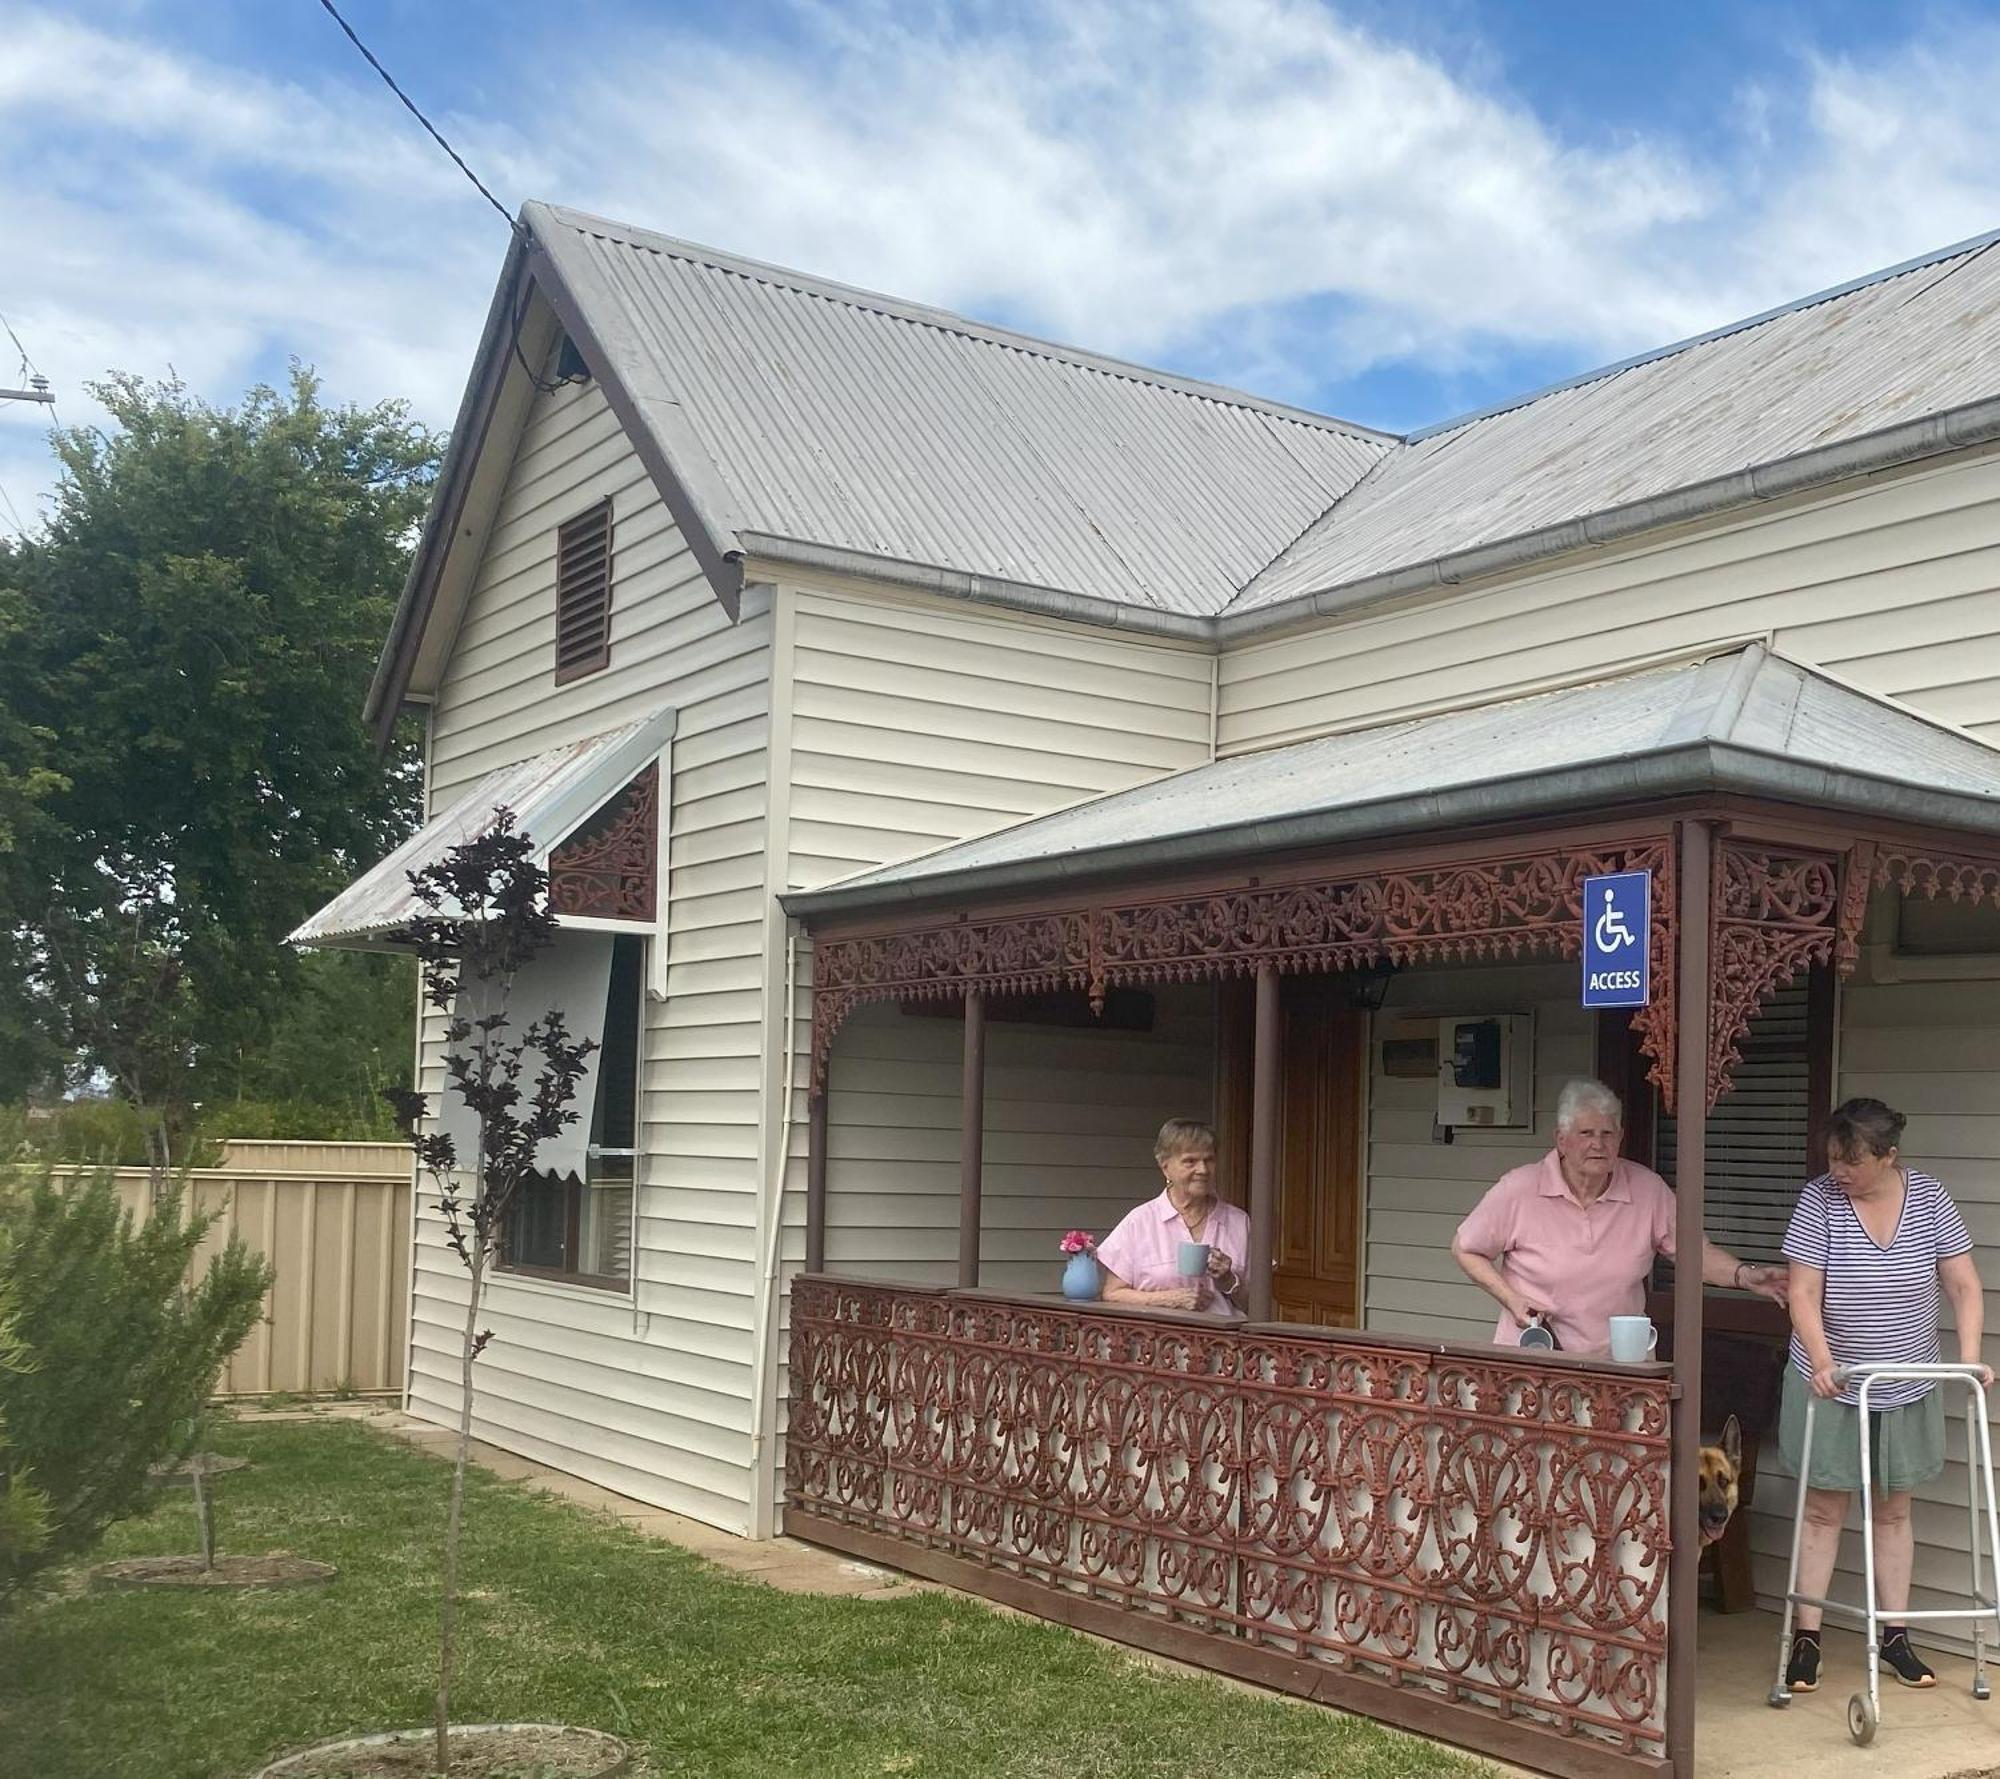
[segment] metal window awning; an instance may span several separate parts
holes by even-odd
[[[328,948],[387,949],[398,947],[398,936],[420,909],[410,887],[410,874],[439,862],[454,847],[490,830],[501,808],[511,811],[542,861],[660,755],[674,734],[676,711],[664,706],[617,729],[591,736],[499,769],[486,776],[289,935],[291,944]]]

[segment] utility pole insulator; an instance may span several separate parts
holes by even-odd
[[[0,400],[18,400],[53,405],[55,397],[48,380],[44,375],[36,374],[29,379],[29,387],[25,389],[0,389]]]

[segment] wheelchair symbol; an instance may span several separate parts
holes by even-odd
[[[1616,907],[1613,891],[1607,888],[1603,896],[1603,912],[1595,923],[1594,934],[1596,948],[1601,952],[1608,953],[1637,943],[1637,937],[1626,925],[1623,912]]]

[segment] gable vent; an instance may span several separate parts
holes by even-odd
[[[559,526],[557,545],[557,642],[555,680],[557,684],[604,669],[608,665],[611,588],[611,503],[608,499]]]

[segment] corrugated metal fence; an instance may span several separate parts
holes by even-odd
[[[408,1310],[411,1152],[401,1144],[290,1143],[257,1141],[228,1143],[221,1168],[193,1170],[188,1176],[188,1199],[197,1211],[220,1213],[195,1266],[234,1235],[273,1265],[275,1277],[262,1320],[226,1366],[218,1393],[238,1397],[334,1392],[387,1393],[402,1390]],[[119,1169],[120,1201],[137,1216],[150,1204],[146,1170]]]

